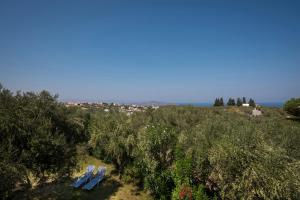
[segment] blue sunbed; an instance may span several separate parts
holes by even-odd
[[[98,171],[94,178],[87,183],[87,184],[83,186],[83,189],[87,190],[91,190],[92,189],[104,179],[105,175],[106,168],[102,167],[99,167]]]
[[[75,188],[78,188],[87,182],[92,178],[94,169],[95,169],[95,166],[91,165],[89,165],[86,170],[85,174],[78,178],[71,186]]]

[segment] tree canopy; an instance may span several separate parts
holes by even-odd
[[[0,185],[7,187],[1,190],[0,196],[9,197],[13,188],[17,182],[30,184],[28,177],[29,172],[34,174],[37,178],[44,179],[49,175],[65,176],[71,173],[76,167],[77,162],[76,151],[76,144],[87,141],[88,137],[87,133],[87,118],[78,114],[75,110],[69,109],[57,101],[57,95],[52,96],[46,90],[39,93],[28,92],[24,93],[18,92],[15,95],[10,91],[1,87],[0,92],[0,132],[1,136],[0,147],[0,169],[2,176]]]

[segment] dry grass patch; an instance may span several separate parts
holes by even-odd
[[[99,160],[91,156],[87,156],[81,160],[80,167],[79,171],[74,174],[71,179],[59,180],[59,182],[48,182],[41,185],[36,184],[29,193],[17,195],[15,199],[19,199],[26,200],[24,199],[43,200],[145,200],[151,199],[150,195],[131,184],[124,183],[116,176],[112,174],[114,167]],[[107,169],[106,174],[106,178],[97,186],[91,191],[87,191],[80,189],[73,189],[70,185],[76,178],[84,173],[88,165],[95,165],[97,169],[100,166],[105,166]]]

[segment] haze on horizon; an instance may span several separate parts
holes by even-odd
[[[12,90],[33,91],[48,90],[52,93],[58,93],[61,100],[100,101],[137,102],[148,101],[177,102],[211,102],[217,97],[251,97],[260,102],[280,102],[300,95],[300,22],[300,1],[253,0],[243,1],[234,0],[224,1],[220,0],[178,1],[99,1],[35,1],[0,0],[0,82],[5,87]]]

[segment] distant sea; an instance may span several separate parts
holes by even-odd
[[[259,105],[266,107],[271,107],[282,108],[284,103],[280,102],[264,102],[260,103],[256,103]]]
[[[283,103],[279,102],[262,102],[260,103],[256,103],[259,105],[265,107],[272,107],[281,108],[283,107]],[[199,107],[209,107],[213,106],[213,103],[178,103],[175,105],[184,105],[188,106],[189,105]]]

